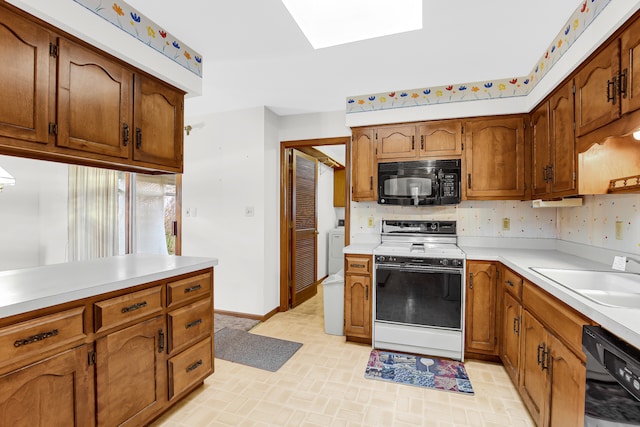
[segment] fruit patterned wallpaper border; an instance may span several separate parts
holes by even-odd
[[[346,110],[347,114],[421,106],[455,102],[526,96],[531,91],[590,24],[601,11],[608,5],[611,0],[583,0],[551,44],[534,66],[528,76],[442,86],[438,86],[363,95],[348,97],[346,101]]]
[[[72,0],[74,1],[122,30],[198,76],[202,78],[202,63],[203,59],[201,55],[163,29],[138,11],[123,1],[119,0],[113,2],[100,0]]]

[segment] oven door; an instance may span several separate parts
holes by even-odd
[[[392,264],[376,264],[375,305],[375,321],[407,325],[462,331],[462,284],[463,272],[461,268],[432,267]]]

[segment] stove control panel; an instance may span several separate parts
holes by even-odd
[[[398,265],[409,264],[419,266],[439,266],[459,268],[463,268],[464,259],[456,258],[422,258],[398,256],[380,255],[375,256],[375,262],[378,264],[394,264]]]

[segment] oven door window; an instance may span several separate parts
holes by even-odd
[[[434,327],[461,330],[462,282],[462,272],[444,271],[409,271],[402,269],[387,268],[379,265],[376,270],[376,292],[375,301],[377,321],[383,321],[429,327]]]

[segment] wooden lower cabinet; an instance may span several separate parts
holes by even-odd
[[[347,340],[370,343],[372,338],[372,267],[372,255],[345,255],[345,283],[344,332]]]
[[[0,426],[32,427],[107,426],[140,426],[148,424],[204,381],[214,371],[213,316],[213,269],[206,269],[64,304],[58,309],[46,308],[17,316],[18,321],[0,318]]]
[[[93,425],[94,414],[93,392],[93,367],[87,364],[87,346],[83,345],[1,376],[0,378],[0,426],[27,427],[40,426],[55,427],[84,426]]]
[[[466,297],[465,310],[465,352],[498,355],[497,312],[497,304],[498,288],[497,284],[498,272],[498,264],[494,262],[474,261],[467,261]]]
[[[584,400],[586,368],[584,364],[574,353],[549,331],[528,311],[524,310],[523,320],[522,353],[522,362],[520,382],[520,393],[524,402],[538,426],[565,427],[584,425]]]
[[[505,292],[503,298],[503,306],[502,317],[503,321],[501,353],[500,354],[503,364],[513,383],[517,386],[519,385],[520,347],[520,338],[522,326],[522,307],[519,301],[509,293]]]
[[[167,398],[167,371],[164,354],[166,343],[165,323],[162,315],[110,334],[96,341],[97,362],[96,368],[97,412],[98,426],[141,425],[154,413],[160,410]]]

